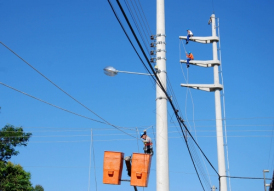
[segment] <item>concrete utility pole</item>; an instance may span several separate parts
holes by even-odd
[[[226,176],[225,156],[224,149],[223,133],[222,120],[221,102],[220,97],[220,89],[215,89],[215,104],[216,124],[217,145],[218,159],[218,165],[219,175],[222,176]],[[219,80],[219,74],[218,65],[214,65],[213,70],[214,68],[214,83],[215,87],[220,85]],[[220,191],[227,191],[227,181],[226,177],[221,177],[220,180]],[[212,36],[213,38],[217,36],[216,33],[216,24],[215,15],[213,14],[211,15],[212,27]],[[215,40],[213,43],[213,60],[218,60],[217,47],[217,43]]]
[[[212,191],[216,191],[217,188],[213,185],[211,189]]]
[[[263,170],[264,182],[264,190],[267,191],[267,187],[271,186],[269,185],[271,184],[266,184],[265,176],[266,175],[264,174],[269,172],[269,170]]]
[[[157,191],[169,191],[169,170],[168,149],[168,140],[167,117],[167,99],[165,94],[160,87],[156,83],[156,187]],[[157,75],[161,82],[164,88],[166,89],[166,46],[165,42],[166,38],[165,31],[165,17],[164,0],[157,0],[157,32],[156,36],[157,40],[156,41],[157,45],[156,47],[158,51],[156,57],[156,64],[158,68]]]
[[[215,16],[213,13],[210,18],[210,22],[208,22],[212,24],[212,36],[208,37],[199,37],[195,36],[190,38],[191,41],[202,43],[213,43],[213,60],[202,61],[196,60],[191,60],[188,64],[196,65],[202,67],[213,67],[214,75],[214,84],[181,84],[182,87],[189,87],[191,88],[215,93],[215,104],[216,124],[217,143],[218,163],[218,169],[220,177],[220,183],[219,187],[220,191],[227,191],[227,187],[226,168],[225,163],[224,142],[223,137],[222,116],[221,105],[220,92],[223,88],[219,81],[219,65],[221,64],[218,58],[217,42],[219,41],[219,37],[217,37],[216,32],[216,23]],[[178,37],[185,40],[188,37],[184,36]],[[181,63],[186,63],[186,60],[180,60]]]

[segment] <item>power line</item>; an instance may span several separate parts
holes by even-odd
[[[249,138],[253,137],[254,138],[271,138],[274,136],[270,135],[237,135],[233,136],[229,136],[227,137],[234,138],[245,138],[243,137]],[[76,137],[87,137],[90,135],[47,135],[43,136],[30,136],[32,137],[39,138],[58,137]],[[113,136],[124,135],[126,134],[96,134],[93,136]],[[215,135],[211,136],[198,136],[196,137],[207,138],[214,138],[217,136]],[[7,136],[3,137],[0,137],[1,138],[9,137],[10,138],[23,137],[27,137],[25,136]],[[167,137],[170,139],[176,139],[183,138],[183,136],[178,136],[180,137]],[[135,139],[118,139],[121,140],[136,140],[136,136]],[[132,134],[132,136],[135,135],[137,134]],[[100,140],[95,140],[98,141]]]
[[[219,119],[197,119],[199,120],[196,119],[195,121],[209,121],[224,120],[249,120],[253,119],[251,120],[255,119],[253,120],[262,119],[274,119],[274,117],[250,117],[248,118],[233,118]],[[190,121],[194,121],[195,120],[188,120]]]
[[[223,177],[231,178],[238,179],[250,179],[261,180],[265,179],[266,180],[274,180],[271,178],[267,178],[253,177],[245,177],[231,176],[220,176]]]
[[[156,77],[158,76],[155,76],[155,71],[153,76],[150,71],[145,64],[140,55],[133,44],[123,25],[120,20],[120,19],[117,14],[111,2],[109,1],[111,0],[108,0],[109,4],[110,5],[113,12],[123,31],[129,41],[135,52],[145,68],[150,75],[151,73],[151,76],[156,83],[157,83],[157,82],[155,78]]]
[[[79,101],[64,90],[48,78],[34,67],[29,63],[21,57],[15,52],[2,42],[0,41],[1,44],[16,56],[29,66],[39,74],[52,84],[57,88],[68,96],[76,102],[85,108],[99,118],[105,122],[105,124],[109,125],[121,131],[123,131],[114,125],[110,123],[106,120],[90,109]],[[95,120],[92,120],[101,123],[103,123]],[[0,83],[3,85],[5,84]],[[12,90],[13,88],[10,87]],[[8,87],[10,86],[6,86]],[[31,95],[30,97],[32,97]]]
[[[137,13],[135,9],[135,7],[133,3],[132,4],[132,0],[130,0],[134,11],[140,24],[142,31],[140,29],[137,21],[131,8],[130,5],[127,0],[125,0],[126,5],[134,22],[137,29],[147,50],[149,52],[148,46],[149,42],[147,38],[144,38],[143,33],[145,33],[142,23],[141,23]]]
[[[141,8],[141,10],[143,10],[142,7],[141,3],[140,2],[139,0],[139,5],[138,7],[137,1],[136,3],[136,0],[134,0],[135,3],[140,16],[142,20],[143,25],[144,24],[148,37],[151,37],[149,36],[153,33],[147,29],[149,28],[150,29],[149,23],[147,22],[146,24],[143,18],[143,17],[144,16],[146,20],[146,17],[144,13],[145,12],[142,12],[143,14],[143,16],[142,15],[140,10]],[[139,7],[140,5],[140,8],[140,9],[139,10]]]
[[[99,123],[106,124],[105,122],[100,121],[84,116],[68,110],[55,105],[45,101],[41,99],[35,97],[31,95],[21,91],[17,89],[5,84],[1,82],[0,83],[0,84],[11,89],[23,94],[39,101],[47,104],[56,108],[67,112],[81,117],[94,121]]]
[[[141,4],[139,0],[138,1],[140,6],[145,19],[150,32],[152,35],[152,32],[150,28],[149,24],[145,15]]]
[[[75,115],[78,116],[94,121],[100,123],[108,125],[114,127],[120,131],[132,137],[135,137],[131,135],[122,130],[118,127],[114,125],[109,123],[105,120],[104,120],[105,122],[100,121],[84,116],[68,110],[52,104],[50,103],[35,97],[19,90],[5,84],[1,82],[0,83],[0,84],[16,91],[23,94],[28,96],[32,98],[47,104],[59,109]]]

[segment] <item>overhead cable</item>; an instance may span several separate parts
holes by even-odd
[[[52,81],[39,71],[33,66],[21,57],[15,52],[2,42],[0,40],[0,43],[16,56],[29,66],[43,77],[52,84],[76,102],[85,108],[99,118],[105,122],[105,123],[118,129],[120,129],[116,127],[116,126],[110,123],[106,120],[90,109],[79,101],[64,90]]]
[[[143,64],[148,73],[151,74],[150,70],[147,67],[142,59],[140,55],[133,44],[126,31],[118,16],[111,2],[109,1],[111,0],[108,0],[109,4],[110,5],[113,12],[121,27],[124,33],[129,41],[138,57]],[[155,77],[155,72],[153,77],[153,75],[150,76],[154,79],[154,81],[157,83],[155,79],[156,75]]]
[[[67,112],[84,118],[100,123],[112,126],[122,132],[132,137],[136,137],[134,136],[133,136],[126,132],[122,130],[118,127],[105,121],[104,122],[93,119],[76,113],[60,107],[52,104],[50,103],[35,97],[19,90],[5,84],[1,82],[0,83],[0,84],[4,86],[14,90],[18,92],[28,96],[32,98],[42,102],[59,109]]]

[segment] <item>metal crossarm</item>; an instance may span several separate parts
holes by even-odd
[[[220,65],[220,61],[218,60],[204,60],[206,61],[198,60],[191,60],[190,59],[189,64],[196,65],[202,67],[213,67],[215,65]],[[180,60],[180,63],[187,63],[187,60]]]
[[[199,37],[193,36],[188,39],[191,41],[207,44],[210,43],[217,42],[219,41],[219,37],[215,36],[203,37]],[[187,36],[179,36],[179,40],[180,39],[186,40],[187,38]]]
[[[209,92],[213,92],[217,90],[222,90],[223,88],[223,87],[220,83],[219,85],[211,84],[181,84],[182,87],[187,87],[199,90],[207,91]]]

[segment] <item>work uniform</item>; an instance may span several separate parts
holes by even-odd
[[[188,44],[189,39],[192,35],[193,37],[193,35],[192,31],[188,30],[187,29],[188,33],[186,41],[186,44]]]
[[[147,139],[143,140],[144,146],[144,153],[146,153],[152,155],[153,155],[153,145],[152,141],[150,137],[146,136],[146,138]]]
[[[187,67],[189,67],[189,62],[190,60],[194,60],[194,57],[192,53],[188,53],[190,54],[186,54],[187,58]]]

